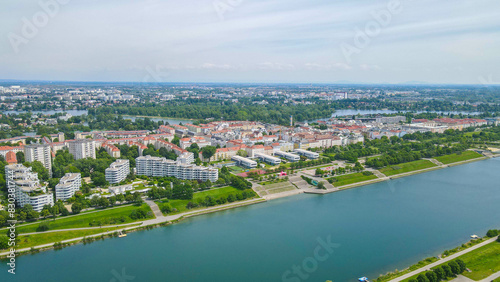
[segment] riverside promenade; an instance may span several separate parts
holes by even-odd
[[[495,237],[488,240],[467,249],[456,253],[445,258],[439,260],[435,262],[423,267],[391,280],[388,282],[397,282],[402,281],[411,277],[419,274],[425,271],[429,271],[432,268],[457,258],[472,251],[491,243],[495,242],[496,241],[498,237]]]
[[[200,210],[192,211],[174,215],[168,216],[163,215],[154,201],[146,200],[145,201],[151,208],[156,217],[156,218],[139,222],[132,223],[124,225],[120,225],[104,226],[100,228],[104,229],[125,227],[119,230],[115,230],[104,232],[97,234],[60,241],[59,243],[77,243],[86,238],[94,238],[120,231],[132,231],[139,228],[143,228],[149,226],[154,226],[186,218],[209,213],[230,209],[242,206],[245,206],[265,202],[267,200],[260,198],[248,200],[229,204],[221,206],[217,206]],[[56,242],[21,249],[16,249],[16,254],[30,251],[34,249],[44,249],[53,247]],[[97,227],[89,227],[87,228],[80,228],[56,230],[52,231],[53,232],[74,231],[92,229],[100,229]],[[0,258],[4,257],[10,254],[9,250],[4,252],[0,253]],[[46,232],[39,232],[36,234],[41,234]],[[18,234],[22,236],[26,234]]]

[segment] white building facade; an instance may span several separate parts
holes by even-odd
[[[5,166],[6,182],[7,187],[9,190],[13,189],[17,206],[23,207],[28,204],[32,206],[35,211],[41,212],[44,206],[47,205],[54,206],[53,194],[47,193],[47,189],[45,186],[41,186],[38,177],[37,173],[33,173],[31,168],[28,168],[20,164],[14,164],[12,165]]]
[[[61,178],[59,183],[55,186],[56,199],[65,201],[74,196],[75,192],[79,190],[82,184],[81,179],[81,174],[79,173],[67,173]]]
[[[87,158],[91,158],[96,159],[95,142],[94,140],[76,140],[78,141],[69,142],[68,147],[69,145],[69,152],[73,155],[75,160]]]
[[[38,161],[42,163],[47,170],[48,170],[51,176],[52,172],[51,167],[52,169],[51,160],[51,149],[49,144],[32,144],[30,145],[26,145],[24,148],[25,160],[28,162]]]
[[[173,176],[179,179],[209,181],[214,182],[218,180],[218,170],[214,168],[209,168],[201,166],[197,166],[192,164],[185,164],[180,162],[157,157],[145,156],[136,158],[136,163],[137,175],[143,175],[157,177]]]
[[[127,176],[130,172],[129,160],[121,159],[119,159],[110,165],[110,167],[105,170],[105,176],[107,181],[111,184],[116,184],[126,179]]]

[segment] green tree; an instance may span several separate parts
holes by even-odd
[[[439,281],[436,274],[432,271],[428,271],[430,272],[426,272],[425,274],[427,278],[430,282],[437,282]]]
[[[449,267],[450,267],[453,274],[456,275],[460,273],[460,268],[458,264],[454,261],[452,261],[448,263]]]
[[[417,281],[420,282],[429,282],[428,278],[425,276],[427,275],[421,274],[417,277]]]
[[[100,197],[98,201],[98,206],[101,206],[99,207],[105,208],[109,206],[110,204],[109,200],[105,197]]]
[[[216,151],[216,147],[212,146],[207,146],[202,149],[202,155],[204,159],[209,159],[214,155]]]
[[[444,272],[446,277],[452,277],[453,275],[453,273],[450,266],[445,264],[446,265],[443,265],[441,266]]]
[[[103,187],[109,185],[109,184],[105,177],[105,174],[101,172],[95,172],[91,174],[91,179],[94,185],[98,187]]]
[[[78,202],[76,202],[72,204],[71,209],[72,213],[75,214],[79,214],[83,208],[83,205],[80,203]]]
[[[436,276],[438,280],[439,281],[444,280],[446,277],[446,275],[444,271],[441,267],[437,267],[433,270],[436,275]]]

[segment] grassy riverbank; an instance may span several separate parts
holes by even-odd
[[[173,215],[205,208],[204,203],[207,197],[211,197],[215,200],[222,198],[227,199],[231,194],[236,198],[235,202],[251,198],[239,199],[238,200],[238,196],[242,194],[244,191],[239,190],[231,186],[226,187],[213,189],[195,193],[193,195],[193,200],[169,200],[167,199],[155,201],[161,209],[163,205],[170,205],[172,211],[167,213],[162,210],[163,214],[166,215]],[[258,197],[253,190],[249,189],[245,191],[248,193],[252,193],[252,198]],[[189,209],[188,210],[187,206],[190,202],[199,206]]]
[[[338,187],[356,183],[376,179],[378,177],[372,174],[370,175],[366,175],[362,173],[353,173],[351,174],[334,177],[327,179],[328,181],[336,187]]]
[[[437,157],[435,159],[440,162],[444,164],[449,164],[464,161],[470,160],[483,157],[485,156],[473,151],[465,151],[465,152],[448,155]]]
[[[61,217],[55,220],[49,219],[29,225],[17,227],[18,234],[37,232],[40,223],[47,222],[50,230],[96,227],[103,226],[125,224],[145,220],[143,219],[132,219],[130,216],[134,211],[143,210],[147,212],[151,212],[150,208],[147,204],[143,204],[139,206],[134,205],[116,208],[114,209],[102,210],[92,213],[86,213],[65,218],[66,217]]]
[[[379,276],[375,281],[380,282],[390,281],[394,279],[402,276],[424,267],[430,264],[434,263],[438,261],[438,257],[429,257],[403,270],[391,272]],[[442,258],[445,258],[462,251],[466,250],[483,242],[488,238],[481,238],[483,239],[472,240],[456,248],[449,250],[444,251],[441,255]],[[479,250],[480,250],[492,244],[487,245],[482,247],[467,254],[463,255],[457,258],[462,259],[467,264],[468,268],[470,266],[464,258],[468,254],[473,254]],[[403,280],[401,280],[406,282],[411,279],[415,279],[419,274]]]
[[[121,227],[116,227],[114,228],[104,228],[84,230],[64,231],[58,232],[44,233],[40,233],[28,235],[21,235],[18,237],[19,241],[17,245],[17,249],[27,248],[66,240],[98,234],[111,231],[124,229]]]
[[[382,173],[387,176],[391,176],[415,171],[429,168],[436,167],[436,165],[430,161],[428,160],[419,160],[415,161],[388,166],[378,170]]]

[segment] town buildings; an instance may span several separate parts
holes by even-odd
[[[107,181],[111,184],[117,184],[126,179],[127,176],[130,172],[129,160],[125,159],[118,159],[110,165],[110,167],[105,170],[105,175],[106,181]]]
[[[61,178],[59,182],[55,187],[56,196],[56,200],[61,200],[65,201],[74,196],[75,192],[79,190],[82,184],[81,179],[81,174],[79,173],[67,173]]]
[[[96,149],[95,140],[85,139],[83,140],[79,140],[73,141],[68,143],[69,151],[74,157],[76,160],[81,159],[87,158],[91,158],[95,159],[96,157]]]
[[[24,148],[25,160],[28,162],[38,161],[42,163],[47,170],[48,170],[50,175],[52,172],[52,160],[51,149],[49,144],[33,144],[29,145],[26,145]]]
[[[136,165],[137,175],[143,175],[155,177],[159,177],[172,176],[180,179],[208,181],[209,180],[213,182],[217,181],[218,177],[218,170],[214,168],[210,168],[191,164],[187,164],[178,161],[168,160],[166,158],[154,157],[148,155],[136,158]]]
[[[23,207],[28,204],[32,206],[34,211],[41,212],[44,206],[47,205],[54,206],[53,194],[47,192],[47,187],[40,184],[37,173],[33,173],[31,167],[26,167],[20,164],[14,164],[5,166],[6,183],[7,189],[14,190],[15,199],[18,206]]]

